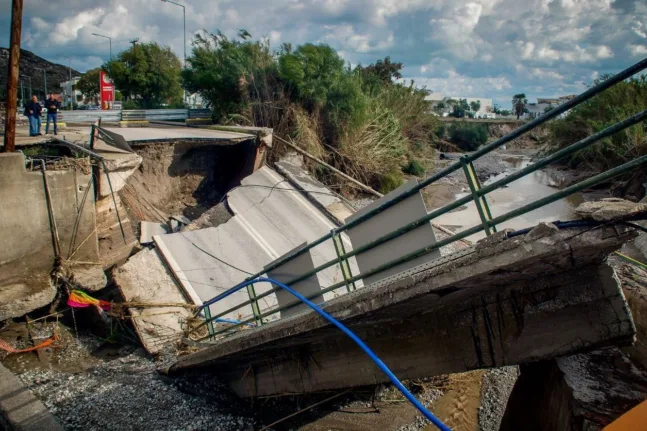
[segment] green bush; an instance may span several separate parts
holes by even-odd
[[[408,164],[403,167],[402,171],[407,174],[417,176],[421,176],[424,174],[425,170],[424,166],[417,160],[415,159],[411,159]]]
[[[441,139],[444,139],[446,135],[447,129],[447,128],[445,125],[445,124],[440,123],[434,132],[437,137]]]
[[[127,110],[133,110],[142,109],[140,105],[137,101],[131,99],[123,102],[122,107],[122,109]]]
[[[400,170],[393,169],[383,175],[380,181],[380,193],[386,194],[399,187],[404,182],[404,178]]]
[[[464,151],[474,151],[487,142],[488,138],[488,133],[486,127],[481,125],[463,122],[455,122],[450,125],[449,131],[450,141],[460,147]]]
[[[598,132],[647,108],[647,75],[621,82],[574,108],[563,118],[550,123],[548,140],[550,152],[556,151]],[[644,122],[619,132],[569,156],[566,161],[571,167],[577,167],[583,164],[591,169],[602,170],[612,168],[641,156],[647,154],[647,128]],[[600,80],[595,80],[594,85],[609,77],[603,76]]]

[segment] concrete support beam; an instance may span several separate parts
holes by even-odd
[[[325,309],[347,324],[403,379],[529,362],[577,352],[611,344],[631,344],[635,333],[634,325],[612,269],[601,263],[612,250],[634,235],[628,231],[611,228],[561,231],[539,228],[526,236],[505,240],[505,231],[490,237],[474,247],[427,264],[329,302]],[[235,391],[242,397],[309,392],[385,382],[386,378],[353,342],[311,311],[216,342],[214,346],[182,358],[171,368],[172,372],[187,368],[206,367],[229,382]]]

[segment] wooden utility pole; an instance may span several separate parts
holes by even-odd
[[[11,152],[15,151],[15,139],[17,111],[17,91],[19,75],[20,48],[22,21],[23,0],[12,0],[12,12],[10,42],[10,50],[8,66],[8,76],[6,92],[7,101],[6,105],[5,132],[3,152]]]

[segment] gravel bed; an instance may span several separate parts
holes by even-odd
[[[161,364],[147,357],[141,348],[125,356],[78,372],[66,372],[46,370],[33,370],[22,373],[18,376],[44,403],[67,430],[187,430],[253,430],[256,424],[252,419],[232,413],[228,388],[209,376],[186,376],[170,379],[158,373],[157,369]]]

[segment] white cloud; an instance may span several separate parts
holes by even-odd
[[[647,54],[647,46],[645,45],[630,45],[631,54],[635,56],[639,55],[643,55]]]
[[[190,36],[203,29],[212,32],[219,30],[234,38],[240,28],[246,28],[255,38],[266,37],[274,49],[286,41],[296,46],[305,42],[328,43],[352,64],[367,64],[388,55],[405,65],[404,76],[449,93],[462,94],[469,92],[485,97],[489,95],[509,99],[508,93],[525,92],[531,97],[559,95],[561,91],[573,93],[603,73],[613,72],[647,54],[647,2],[641,0],[577,0],[277,0],[270,2],[255,0],[175,0],[186,6],[187,48],[190,53]],[[99,65],[109,57],[109,42],[90,35],[94,32],[112,37],[113,54],[129,47],[128,40],[134,38],[169,45],[180,57],[183,51],[182,8],[156,0],[73,0],[66,2],[46,0],[29,0],[24,8],[23,47],[52,60],[58,52],[73,57],[72,65],[82,70]],[[0,34],[0,45],[8,45],[8,33]],[[0,19],[3,28],[7,28],[9,17],[2,15]]]
[[[53,41],[58,44],[62,44],[76,39],[80,30],[85,27],[96,24],[105,13],[104,9],[98,8],[96,9],[83,11],[70,18],[66,18],[56,25],[52,35],[50,35]]]

